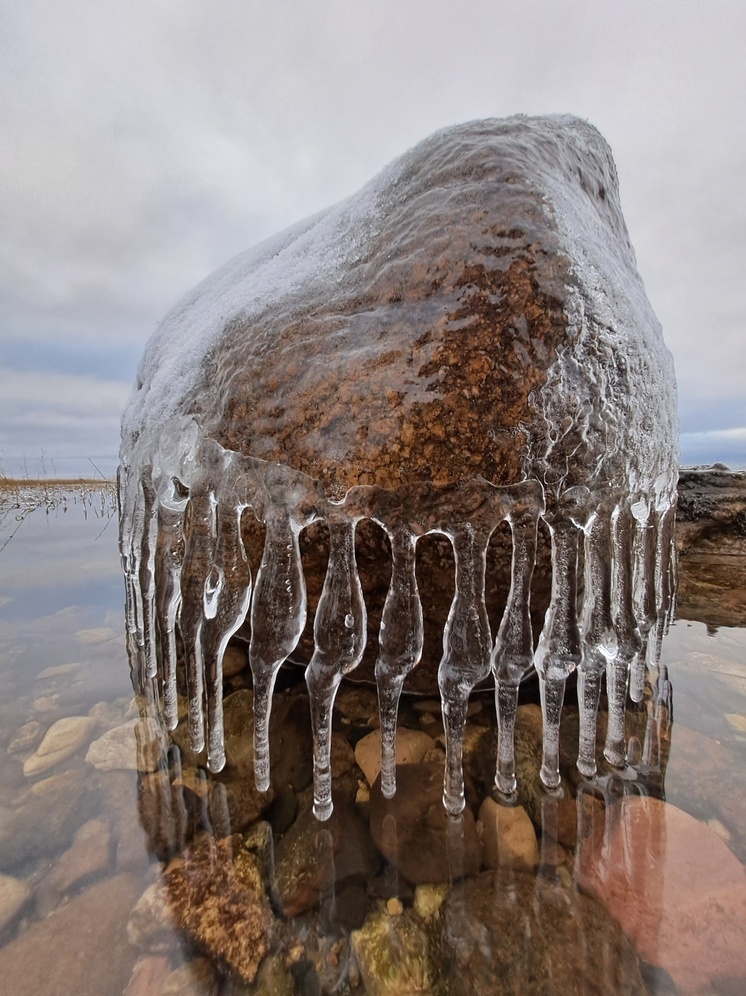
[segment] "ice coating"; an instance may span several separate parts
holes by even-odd
[[[157,681],[167,727],[177,725],[177,670],[183,666],[191,744],[216,772],[225,764],[222,724],[222,657],[231,635],[250,632],[249,660],[254,682],[254,757],[257,788],[270,783],[269,716],[276,673],[297,647],[306,623],[307,591],[298,541],[311,523],[325,522],[330,547],[313,626],[313,652],[306,671],[314,736],[314,812],[322,821],[331,814],[330,732],[334,699],[341,679],[358,667],[372,638],[355,555],[355,529],[368,518],[382,528],[391,544],[391,574],[380,618],[375,666],[380,708],[383,794],[395,793],[395,718],[407,675],[421,665],[425,635],[417,575],[419,539],[432,533],[446,537],[454,553],[455,585],[436,671],[446,734],[444,805],[454,815],[464,808],[462,746],[469,695],[492,672],[499,725],[495,786],[508,799],[516,790],[513,738],[519,683],[534,668],[539,676],[544,724],[543,782],[550,792],[558,787],[561,712],[567,678],[577,670],[581,718],[579,769],[589,779],[595,774],[596,713],[604,679],[610,708],[605,758],[620,767],[625,765],[625,699],[642,700],[646,679],[655,686],[660,643],[674,604],[673,513],[678,456],[673,369],[636,267],[619,206],[615,170],[607,145],[592,127],[573,117],[477,122],[439,132],[395,162],[358,195],[239,257],[203,284],[167,317],[149,344],[123,422],[121,461],[121,548],[126,581],[128,644],[135,681]],[[510,586],[497,631],[492,633],[486,602],[488,545],[502,523],[510,527]],[[532,633],[530,603],[540,523],[551,543],[551,593],[538,643]],[[251,576],[244,538],[252,520],[265,526],[264,550],[256,577]]]

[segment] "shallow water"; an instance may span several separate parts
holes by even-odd
[[[510,864],[504,837],[497,868],[470,875],[488,861],[473,822],[446,821],[437,806],[414,816],[406,811],[406,779],[399,768],[398,808],[388,812],[368,789],[352,752],[375,727],[375,693],[351,687],[342,692],[335,724],[336,820],[324,829],[310,819],[305,686],[290,672],[274,706],[278,724],[272,748],[279,772],[273,798],[242,800],[231,774],[207,779],[203,759],[167,745],[147,703],[133,701],[123,635],[123,595],[112,494],[70,494],[32,512],[0,504],[0,954],[0,972],[13,993],[306,992],[743,992],[746,984],[742,953],[746,932],[746,669],[746,628],[715,627],[697,621],[677,620],[663,645],[663,660],[673,686],[674,722],[669,736],[662,730],[661,763],[580,787],[567,771],[564,801],[535,791],[530,690],[522,707],[523,803],[538,831],[537,854]],[[466,765],[479,805],[486,795],[495,712],[489,697],[475,700],[470,728],[474,750]],[[423,786],[442,756],[440,715],[406,702],[400,723],[432,745],[408,797],[428,808]],[[57,756],[31,761],[46,730],[65,717],[81,717]],[[88,745],[120,727],[117,768],[96,768]],[[232,771],[243,771],[249,718],[233,727]],[[251,699],[245,675],[229,679],[237,709]],[[429,848],[440,857],[422,872],[412,871],[412,852],[425,860]],[[635,942],[627,941],[603,906],[612,893],[615,913]],[[630,714],[628,730],[642,740],[646,716]],[[569,705],[563,733],[571,741],[575,714]],[[259,974],[251,985],[240,978],[252,976],[266,948]],[[429,875],[443,885],[411,885]],[[675,809],[644,801],[647,792]]]

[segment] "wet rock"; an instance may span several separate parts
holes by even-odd
[[[23,907],[31,896],[31,889],[27,882],[8,876],[0,874],[0,935]]]
[[[269,906],[257,859],[243,847],[240,835],[218,840],[205,836],[196,841],[186,854],[183,861],[173,862],[164,873],[164,883],[175,924],[184,931],[212,958],[225,962],[244,979],[250,982],[255,978],[259,965],[267,950],[274,919]]]
[[[123,996],[154,996],[163,992],[162,986],[169,974],[169,959],[164,956],[152,955],[139,958],[134,967],[132,974],[125,990]]]
[[[141,719],[132,719],[109,730],[101,737],[90,744],[85,760],[101,771],[110,771],[120,769],[129,770],[154,771],[158,768],[166,747],[165,737],[155,720],[146,717]]]
[[[415,888],[413,900],[413,907],[418,916],[424,920],[431,920],[436,916],[446,899],[449,891],[449,886],[445,884],[421,884]]]
[[[210,808],[211,813],[215,813],[218,793],[224,793],[230,833],[243,831],[262,816],[272,802],[275,791],[270,787],[270,791],[263,793],[257,791],[253,778],[244,777],[222,782],[209,781]]]
[[[396,733],[396,757],[397,765],[419,763],[427,752],[435,747],[435,742],[428,734],[421,731],[398,727]],[[381,743],[380,730],[375,730],[359,740],[355,747],[354,757],[358,766],[363,772],[369,785],[373,785],[381,771]]]
[[[521,868],[527,871],[535,870],[539,862],[539,851],[535,829],[524,808],[520,806],[512,807],[501,805],[488,796],[482,803],[479,813],[479,819],[483,826],[482,841],[484,852],[484,865],[488,868],[508,867]]]
[[[126,927],[127,937],[130,945],[144,952],[155,954],[172,950],[174,943],[175,929],[173,912],[168,891],[161,880],[152,884],[140,895],[129,916]]]
[[[676,539],[680,553],[685,555],[691,551],[700,554],[746,554],[746,471],[732,471],[720,464],[709,467],[681,468],[679,472]]]
[[[140,889],[137,879],[128,875],[120,875],[93,885],[45,918],[29,924],[25,931],[0,950],[0,973],[5,991],[16,996],[67,996],[99,996],[103,993],[123,992],[129,981],[137,955],[136,951],[123,941],[127,918]]]
[[[96,726],[96,721],[89,716],[68,716],[57,721],[48,729],[36,750],[24,763],[24,774],[28,777],[33,777],[48,770],[75,754],[90,738]]]
[[[347,682],[341,685],[335,700],[335,709],[339,716],[348,720],[351,725],[366,725],[369,718],[378,713],[378,703],[376,691],[368,687]]]
[[[0,819],[0,869],[12,869],[31,859],[59,853],[68,847],[76,830],[93,815],[99,802],[100,788],[98,781],[83,770],[72,770],[37,781],[18,800],[16,808],[6,810]]]
[[[7,749],[10,754],[22,753],[33,749],[42,737],[43,731],[42,724],[35,720],[32,720],[19,728],[11,740]]]
[[[278,844],[275,853],[277,898],[284,916],[291,917],[318,905],[322,898],[331,894],[347,882],[365,880],[376,871],[379,859],[364,820],[357,812],[353,803],[343,796],[334,795],[334,810],[330,819],[322,824],[313,817],[311,792],[306,792],[301,801],[301,810],[296,820]]]
[[[640,466],[653,473],[675,431],[671,364],[640,282],[619,205],[615,168],[607,145],[591,126],[575,118],[519,118],[473,122],[440,132],[407,153],[353,199],[278,237],[282,252],[245,254],[172,314],[149,345],[142,380],[123,417],[124,441],[159,429],[169,414],[196,418],[201,435],[234,452],[290,467],[318,481],[328,496],[338,499],[350,486],[446,485],[478,475],[503,486],[523,479],[527,472],[568,485],[624,480],[626,455],[637,441]],[[426,630],[422,664],[408,677],[408,688],[433,687],[452,590],[439,569],[449,542],[437,540],[421,552],[424,566],[421,588]],[[362,523],[356,540],[370,598],[368,651],[360,669],[370,677],[391,563],[382,529]],[[310,604],[316,605],[326,569],[325,552],[313,543],[304,557]],[[554,397],[567,382],[556,368],[570,357],[575,377],[571,397]],[[307,661],[311,642],[308,629],[297,653]],[[609,409],[602,431],[593,419],[603,404]],[[253,564],[259,538],[244,537]],[[502,606],[498,591],[490,591],[491,615]],[[182,390],[176,395],[171,372],[177,367]],[[601,349],[597,341],[602,329],[610,332]],[[197,350],[184,350],[185,334]],[[285,280],[289,266],[297,279]]]
[[[353,770],[355,763],[355,755],[351,746],[345,737],[339,733],[333,733],[331,739],[331,750],[330,761],[332,776],[334,779],[343,777]]]
[[[379,777],[370,790],[370,823],[373,840],[381,853],[413,885],[448,881],[451,876],[478,874],[482,861],[482,849],[472,811],[467,807],[458,821],[450,821],[442,804],[443,770],[438,764],[410,764],[396,767],[397,791],[393,799],[387,800],[382,795]]]
[[[248,665],[248,658],[246,646],[245,644],[230,643],[226,648],[223,659],[222,666],[224,679],[235,677],[247,669]]]
[[[60,856],[51,872],[44,881],[44,887],[60,894],[67,892],[107,870],[110,866],[112,854],[112,836],[109,826],[101,820],[90,820],[76,831],[71,847]]]
[[[664,968],[683,992],[697,993],[718,988],[718,981],[746,977],[746,870],[714,831],[674,806],[650,797],[627,797],[607,810],[608,828],[599,828],[590,846],[583,847],[577,873],[580,886],[597,897],[619,921],[645,961]]]
[[[590,993],[647,994],[636,954],[616,922],[596,902],[571,890],[522,872],[489,872],[455,886],[440,912],[441,936],[450,992],[458,996],[491,996],[496,992],[514,994],[534,993],[581,994]]]
[[[310,783],[312,775],[312,742],[308,701],[306,695],[281,693],[273,696],[270,726],[271,772],[272,784],[280,791],[289,785],[299,791]],[[253,692],[249,689],[241,689],[226,697],[224,704],[224,719],[226,762],[225,778],[253,778]]]
[[[422,921],[407,910],[402,915],[393,917],[384,912],[371,916],[361,929],[351,934],[351,945],[359,966],[365,992],[371,996],[400,996],[404,994],[427,994],[437,992],[442,973],[437,957],[437,949]]]
[[[219,985],[212,963],[207,958],[195,958],[169,973],[158,992],[158,996],[217,996]],[[275,990],[266,990],[271,993]]]
[[[268,819],[275,834],[282,836],[289,828],[295,820],[298,810],[298,802],[296,793],[289,787],[275,798],[268,812]]]
[[[261,965],[251,992],[255,993],[259,996],[264,993],[273,996],[298,996],[300,991],[296,985],[296,980],[281,956],[269,954],[264,960]],[[181,995],[174,992],[174,996]]]

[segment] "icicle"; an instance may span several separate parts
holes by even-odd
[[[143,515],[142,550],[139,568],[139,585],[141,594],[142,616],[143,655],[144,674],[146,678],[153,678],[157,673],[155,588],[155,553],[157,538],[156,496],[151,465],[143,469],[141,480],[144,504]]]
[[[578,670],[579,734],[578,770],[586,777],[591,778],[596,774],[596,724],[602,674],[618,648],[611,615],[611,517],[613,509],[608,501],[602,503],[593,515],[584,532],[585,545],[584,598],[581,630],[583,637],[583,654]]]
[[[205,618],[202,629],[202,649],[205,668],[208,738],[208,768],[212,771],[220,771],[225,763],[223,727],[223,684],[222,661],[229,639],[242,624],[248,611],[251,594],[251,574],[241,535],[241,518],[244,506],[236,501],[234,495],[228,494],[227,499],[219,502],[216,512],[217,542],[212,570],[215,574],[214,588],[205,594]]]
[[[538,517],[542,508],[537,501],[509,512],[508,517],[512,538],[511,582],[506,606],[492,653],[491,664],[496,683],[496,707],[498,722],[498,740],[495,785],[501,795],[510,798],[514,795],[516,788],[514,745],[514,734],[520,681],[533,665],[533,638],[530,614],[530,590],[536,555]]]
[[[625,711],[628,681],[631,662],[640,651],[641,643],[633,611],[633,572],[632,565],[633,519],[628,504],[623,500],[615,511],[613,518],[612,602],[614,627],[617,639],[617,652],[608,663],[606,672],[608,709],[608,721],[604,755],[608,762],[616,767],[624,767],[626,760],[625,725]]]
[[[132,681],[134,688],[138,691],[142,688],[146,680],[146,670],[144,656],[143,595],[140,580],[140,563],[145,525],[145,503],[141,483],[139,479],[131,481],[128,493],[128,513],[126,523],[122,526],[120,543],[125,582],[125,607],[126,643]]]
[[[160,637],[161,667],[164,707],[164,721],[169,730],[175,729],[178,723],[176,672],[176,621],[181,603],[181,590],[180,577],[183,563],[185,546],[184,535],[184,517],[188,495],[177,493],[175,482],[169,478],[167,492],[160,496],[157,514],[158,535],[156,544],[155,573],[157,627]]]
[[[213,563],[216,535],[214,490],[211,482],[206,474],[200,472],[192,483],[189,504],[189,526],[181,577],[182,601],[179,614],[179,623],[185,651],[188,704],[188,722],[191,748],[196,752],[204,750],[204,666],[201,635],[204,617],[204,594],[206,582]]]
[[[631,664],[630,681],[630,698],[635,702],[641,702],[644,694],[645,676],[649,634],[656,621],[656,594],[655,579],[656,551],[657,541],[654,512],[651,504],[646,498],[639,498],[632,505],[632,513],[635,519],[633,551],[633,608],[641,641],[640,647]]]
[[[396,728],[400,695],[406,676],[419,662],[422,653],[424,633],[422,611],[416,577],[416,537],[406,525],[401,525],[389,531],[392,554],[392,573],[388,592],[382,614],[379,637],[379,652],[375,668],[375,674],[378,693],[381,739],[381,789],[385,798],[392,798],[396,791],[395,750]]]
[[[314,813],[319,820],[326,821],[332,814],[331,768],[330,763],[332,707],[341,678],[360,664],[366,644],[366,612],[355,559],[354,535],[357,517],[351,518],[342,510],[330,514],[328,518],[330,549],[327,571],[314,622],[314,652],[306,672],[314,740]]]
[[[306,616],[306,588],[301,566],[298,536],[303,523],[284,505],[272,505],[265,514],[266,536],[263,557],[257,576],[251,608],[251,634],[249,660],[253,678],[254,740],[254,763],[256,787],[260,791],[267,791],[270,783],[269,732],[272,693],[277,673],[288,656],[295,648],[304,629]]]
[[[491,650],[491,634],[485,603],[485,582],[486,552],[490,531],[477,532],[469,521],[456,526],[447,533],[452,543],[455,560],[455,592],[444,631],[443,652],[438,671],[438,676],[446,738],[446,761],[443,802],[448,813],[455,816],[462,812],[465,803],[462,760],[464,732],[469,695],[475,684],[489,673]]]
[[[587,489],[574,488],[563,495],[555,510],[544,516],[550,531],[551,539],[552,578],[551,599],[535,655],[535,666],[539,677],[543,724],[543,755],[540,776],[545,788],[554,789],[560,786],[559,758],[559,736],[560,720],[567,677],[579,664],[582,658],[577,613],[577,569],[579,529],[576,519],[581,502],[587,499]]]

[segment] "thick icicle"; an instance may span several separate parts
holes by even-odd
[[[265,514],[266,536],[263,557],[258,573],[251,608],[251,634],[249,660],[253,678],[254,740],[254,765],[256,786],[259,791],[267,791],[270,783],[269,732],[272,693],[278,670],[296,646],[305,625],[306,613],[306,590],[301,564],[298,536],[303,524],[286,505],[271,505]]]
[[[332,708],[340,680],[360,663],[366,644],[366,611],[356,564],[354,539],[357,520],[341,511],[328,517],[330,549],[327,571],[314,622],[315,649],[306,672],[309,695],[314,744],[314,814],[320,821],[328,820],[332,812],[332,790],[330,757]]]
[[[612,605],[614,627],[617,640],[617,651],[607,664],[606,679],[607,683],[608,719],[604,756],[609,763],[620,768],[626,765],[625,711],[628,681],[631,663],[640,652],[641,644],[633,609],[633,576],[632,555],[634,520],[627,502],[623,500],[617,507],[613,516]]]
[[[536,501],[511,510],[508,515],[512,539],[511,579],[509,595],[491,657],[491,664],[496,683],[495,695],[498,724],[498,740],[495,785],[499,793],[506,797],[512,797],[516,790],[514,734],[520,681],[533,665],[533,638],[530,614],[530,591],[536,555],[538,516],[542,507]]]
[[[381,741],[381,787],[384,797],[392,798],[396,790],[395,751],[397,718],[400,695],[406,676],[420,660],[423,644],[423,618],[416,577],[416,537],[406,525],[400,525],[389,532],[392,554],[392,571],[390,584],[382,614],[379,637],[379,651],[375,669],[379,706]]]
[[[184,532],[184,518],[188,496],[178,492],[174,481],[169,479],[167,492],[159,496],[157,519],[158,532],[155,563],[156,613],[159,639],[165,724],[169,730],[175,729],[178,723],[176,666],[177,662],[176,639],[176,622],[181,603],[181,591],[180,578],[185,549]]]
[[[142,611],[143,660],[145,678],[154,678],[157,673],[155,586],[155,554],[157,539],[157,518],[155,512],[156,497],[151,466],[145,468],[141,478],[144,503],[144,515],[142,539],[142,550],[139,569],[139,577]]]
[[[639,499],[631,505],[635,522],[633,551],[633,608],[641,641],[640,649],[632,662],[630,674],[630,697],[633,702],[642,702],[644,693],[649,635],[656,622],[656,568],[657,532],[655,525],[655,513],[651,503],[646,499]]]
[[[578,513],[588,494],[586,489],[576,488],[565,493],[555,509],[543,516],[549,527],[551,538],[552,581],[550,603],[535,654],[535,666],[539,677],[543,724],[543,754],[540,775],[543,784],[549,789],[557,789],[560,784],[559,761],[559,730],[566,680],[582,659],[577,613],[577,570],[579,531],[583,526],[587,514],[583,516],[583,522],[578,526]]]
[[[447,812],[454,816],[462,812],[465,803],[462,759],[464,730],[469,696],[474,685],[489,673],[491,650],[491,636],[485,601],[485,581],[486,553],[490,530],[478,532],[470,521],[458,525],[448,532],[453,546],[455,561],[455,592],[444,631],[443,654],[439,666],[438,676],[446,738],[446,761],[443,800]]]
[[[251,574],[241,535],[241,519],[244,506],[236,502],[235,496],[229,494],[226,499],[220,501],[216,511],[217,539],[213,571],[216,575],[214,588],[205,595],[205,618],[202,630],[202,648],[205,670],[208,739],[208,766],[211,771],[220,771],[225,763],[223,728],[223,684],[222,661],[229,639],[242,624],[248,611],[251,594]]]
[[[602,675],[616,652],[617,644],[611,613],[611,587],[612,579],[611,556],[611,517],[613,509],[610,501],[600,503],[584,530],[585,565],[584,570],[584,597],[581,630],[583,641],[582,658],[578,667],[579,743],[577,769],[586,777],[593,777],[596,772],[596,738],[597,714]]]
[[[188,721],[191,749],[200,753],[205,747],[204,728],[204,663],[202,649],[202,631],[204,616],[204,591],[214,560],[216,535],[214,487],[206,473],[197,473],[191,487],[187,518],[188,531],[181,577],[182,600],[179,615],[179,622],[185,652],[188,705]]]

